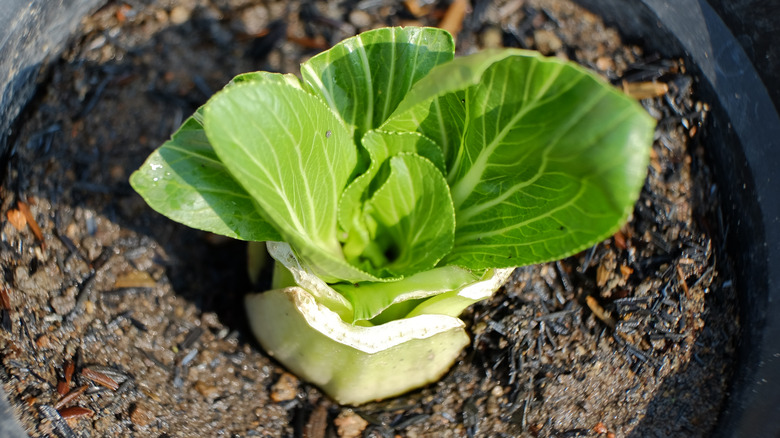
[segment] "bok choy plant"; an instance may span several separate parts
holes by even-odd
[[[261,72],[241,74],[194,113],[131,177],[131,184],[154,210],[191,227],[266,245],[276,263],[271,290],[246,298],[252,330],[266,351],[301,377],[317,385],[340,403],[355,404],[396,395],[439,379],[470,341],[458,316],[469,305],[490,296],[507,280],[514,267],[559,259],[576,253],[611,235],[626,221],[644,181],[655,122],[640,105],[593,74],[572,63],[517,49],[492,50],[455,58],[452,35],[436,28],[381,28],[348,39],[301,64],[301,77]]]

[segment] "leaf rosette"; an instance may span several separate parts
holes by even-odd
[[[452,36],[440,29],[408,27],[380,29],[349,38],[301,65],[301,80],[294,76],[260,72],[239,75],[195,113],[131,178],[131,183],[153,209],[188,226],[248,241],[266,241],[279,266],[273,294],[249,302],[255,332],[268,351],[335,397],[354,404],[399,393],[397,388],[346,396],[340,392],[338,369],[329,368],[327,380],[313,374],[306,344],[294,349],[270,319],[252,316],[274,314],[270,309],[291,303],[300,317],[296,321],[322,335],[326,329],[313,327],[310,312],[326,312],[318,318],[345,325],[327,338],[348,349],[355,329],[369,338],[387,336],[394,320],[456,319],[465,307],[492,294],[507,279],[512,267],[559,259],[577,253],[614,233],[628,218],[645,178],[655,121],[636,102],[577,64],[517,49],[487,51],[455,58]],[[368,367],[379,371],[376,353],[361,349],[360,355],[346,352],[340,368]],[[462,336],[435,371],[413,381],[411,388],[429,382],[448,368],[462,346]],[[447,330],[463,330],[462,325],[446,321]]]

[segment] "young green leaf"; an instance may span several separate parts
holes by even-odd
[[[479,84],[468,89],[466,95],[466,126],[460,152],[448,174],[457,214],[456,243],[446,262],[477,268],[506,267],[552,260],[568,256],[596,243],[615,231],[630,213],[645,177],[648,160],[647,147],[651,143],[655,122],[636,102],[580,67],[556,59],[533,56],[515,56],[498,62],[485,72]]]
[[[404,316],[408,318],[425,314],[437,314],[457,317],[469,306],[477,302],[488,298],[508,280],[515,268],[487,269],[477,280],[457,288],[437,295],[433,295],[419,303]]]
[[[451,60],[454,54],[454,45],[452,37],[448,32],[435,28],[398,27],[372,30],[345,40],[302,64],[301,71],[306,86],[313,93],[319,96],[350,126],[355,127],[357,140],[367,131],[377,127],[386,120],[414,84],[423,77],[435,66]]]
[[[304,89],[301,82],[294,74],[287,74],[273,73],[262,71],[258,71],[254,72],[249,72],[240,74],[234,77],[226,87],[229,87],[238,83],[255,82],[285,84],[300,89]]]
[[[455,266],[446,266],[427,270],[395,282],[367,282],[354,285],[345,283],[335,284],[333,288],[347,298],[353,306],[354,312],[353,321],[371,320],[393,304],[434,296],[456,290],[467,284],[477,281],[481,277],[469,270]]]
[[[525,52],[509,49],[503,50],[488,50],[464,57],[457,58],[439,67],[433,69],[430,73],[420,80],[399,104],[394,112],[383,125],[381,130],[402,132],[413,131],[424,133],[441,147],[448,169],[452,165],[456,155],[460,149],[466,116],[465,107],[464,90],[479,82],[485,70],[498,61]]]
[[[441,262],[477,269],[517,266],[557,259],[577,252],[608,236],[625,220],[635,201],[645,175],[654,122],[638,104],[589,72],[571,63],[526,51],[508,50],[467,56],[435,68],[428,77],[419,82],[382,129],[391,130],[414,130],[434,139],[441,138],[440,114],[463,113],[456,153],[448,155],[448,180],[456,210],[457,229],[453,251]]]
[[[378,278],[402,277],[433,268],[452,248],[455,228],[455,214],[446,181],[441,173],[430,161],[417,155],[405,153],[397,155],[389,159],[389,176],[364,205],[364,213],[370,221],[376,223],[375,239],[384,251],[386,261],[382,265],[373,267],[372,272],[379,272]]]
[[[170,218],[191,227],[239,239],[251,241],[280,240],[281,236],[263,217],[252,198],[232,176],[216,155],[203,130],[203,108],[201,107],[173,134],[172,138],[151,154],[142,167],[132,174],[130,180],[131,185],[153,209]],[[240,82],[284,83],[302,89],[300,81],[293,75],[262,72],[252,72],[236,76],[227,87]]]
[[[390,168],[386,163],[390,157],[403,153],[415,153],[430,160],[440,172],[444,172],[443,156],[438,146],[430,140],[417,133],[387,133],[379,131],[369,131],[363,138],[363,145],[370,157],[370,165],[366,172],[354,180],[343,193],[339,206],[339,223],[344,235],[344,252],[348,260],[359,267],[362,263],[361,259],[372,259],[373,266],[380,266],[386,263],[385,251],[376,244],[376,222],[365,212],[366,202],[385,181]],[[444,189],[449,192],[446,182]],[[380,168],[384,170],[380,176]]]
[[[280,240],[280,236],[257,209],[252,198],[241,185],[237,183],[219,159],[208,141],[201,125],[194,117],[190,117],[169,140],[149,156],[143,166],[131,175],[130,182],[132,186],[152,208],[172,219],[191,227],[243,240]]]
[[[207,136],[221,160],[233,176],[259,204],[266,218],[306,263],[311,265],[317,274],[332,280],[362,281],[376,279],[345,262],[337,236],[336,215],[338,200],[356,164],[357,153],[349,131],[322,101],[300,89],[281,83],[266,83],[249,81],[228,87],[213,97],[206,105],[204,112],[204,125]]]

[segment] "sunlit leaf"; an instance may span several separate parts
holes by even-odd
[[[353,321],[370,320],[395,303],[399,303],[434,296],[456,290],[469,283],[475,282],[480,277],[470,271],[456,266],[448,266],[424,271],[398,281],[389,282],[350,284],[338,284],[333,287],[350,301],[354,309]]]
[[[234,238],[252,241],[279,240],[281,236],[264,218],[251,197],[224,166],[209,142],[203,129],[203,107],[189,117],[171,138],[149,156],[143,166],[131,175],[130,182],[133,187],[153,209],[176,221],[191,227]],[[295,76],[263,72],[252,72],[237,76],[227,87],[240,82],[284,83],[301,88],[300,82]]]
[[[368,130],[376,128],[388,118],[413,85],[427,74],[434,66],[452,60],[454,52],[453,39],[448,32],[436,28],[397,27],[378,29],[366,32],[341,42],[329,50],[310,59],[302,65],[301,72],[308,89],[320,97],[341,116],[348,125],[354,127],[358,139]]]
[[[215,95],[207,104],[204,111],[204,125],[208,138],[221,160],[233,176],[257,202],[268,220],[293,247],[300,258],[316,268],[316,273],[324,278],[351,281],[375,279],[345,262],[337,236],[336,217],[338,200],[357,161],[357,154],[350,133],[340,120],[316,97],[292,86],[279,83],[250,82],[236,84]]]
[[[384,253],[386,260],[384,266],[374,266],[371,272],[378,272],[380,277],[402,277],[433,268],[452,248],[455,225],[455,215],[446,182],[438,169],[428,160],[418,155],[406,153],[394,156],[389,159],[389,173],[387,178],[371,197],[365,202],[364,212],[368,220],[375,223],[375,240]]]
[[[429,160],[440,172],[444,172],[443,156],[438,146],[430,140],[417,133],[389,133],[378,131],[369,131],[363,138],[363,145],[370,157],[370,165],[366,172],[354,180],[343,193],[339,207],[339,223],[344,235],[344,251],[347,258],[357,265],[361,264],[360,259],[370,257],[366,252],[367,247],[374,246],[374,251],[383,251],[376,247],[376,223],[366,211],[366,202],[373,194],[376,188],[383,183],[390,168],[386,163],[389,158],[404,153],[415,153]],[[446,192],[449,199],[449,190],[445,182],[441,190]],[[375,265],[382,264],[383,254],[375,261]]]
[[[191,116],[179,129],[173,137],[150,155],[142,167],[132,174],[130,181],[132,186],[152,208],[172,219],[191,227],[244,240],[277,240],[281,238],[272,226],[262,217],[250,195],[235,180],[217,157],[207,139],[200,123]]]
[[[463,113],[459,134],[456,152],[448,155],[447,176],[456,210],[457,229],[453,251],[442,261],[475,269],[517,266],[562,258],[588,247],[613,233],[627,217],[637,197],[645,176],[654,121],[637,103],[593,74],[571,63],[520,50],[506,50],[463,57],[435,69],[412,90],[383,128],[389,130],[415,130],[433,139],[441,138],[440,114]]]

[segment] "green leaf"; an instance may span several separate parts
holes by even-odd
[[[262,216],[251,197],[231,175],[216,155],[203,130],[203,111],[202,107],[189,117],[171,138],[149,156],[143,166],[131,175],[130,184],[152,208],[171,219],[191,227],[238,239],[253,241],[280,240],[281,236]],[[301,83],[295,76],[264,72],[252,72],[236,76],[227,86],[242,82],[286,83],[301,89]]]
[[[371,320],[393,304],[429,297],[458,289],[467,284],[478,280],[479,276],[466,269],[455,266],[447,266],[424,271],[398,281],[388,282],[367,282],[355,284],[337,284],[332,287],[349,300],[354,309],[353,322],[363,320]]]
[[[258,82],[284,84],[300,89],[304,89],[301,82],[294,74],[287,74],[273,73],[262,71],[243,73],[234,77],[227,86],[228,87],[236,84],[248,82]]]
[[[460,57],[436,67],[413,87],[381,128],[386,131],[423,133],[441,146],[448,169],[451,166],[461,145],[466,115],[464,93],[465,89],[479,82],[485,70],[498,61],[523,52],[509,49],[484,51],[465,57]]]
[[[469,306],[479,301],[489,298],[497,290],[506,283],[515,268],[487,269],[478,280],[438,295],[434,295],[418,304],[404,316],[411,317],[426,314],[437,314],[457,317]]]
[[[386,259],[385,263],[374,267],[369,272],[376,272],[378,277],[401,277],[433,268],[452,248],[455,226],[455,215],[446,182],[438,169],[429,160],[414,154],[404,153],[389,158],[389,174],[386,180],[364,205],[364,215],[376,230],[374,237],[375,243],[380,246]]]
[[[435,66],[452,59],[454,54],[454,45],[452,37],[448,32],[435,28],[395,27],[369,31],[343,41],[332,48],[310,59],[302,65],[301,72],[307,88],[313,93],[321,97],[347,124],[356,129],[356,140],[369,130],[377,127],[387,119],[415,82],[421,79]]]
[[[462,146],[448,176],[457,214],[456,244],[446,262],[476,268],[519,266],[562,258],[582,250],[614,233],[631,211],[644,181],[655,122],[638,103],[591,73],[574,64],[535,55],[512,56],[496,63],[486,71],[479,84],[467,89],[465,100],[467,117]]]
[[[189,117],[171,138],[149,156],[144,164],[131,175],[130,182],[132,186],[154,210],[174,220],[191,227],[243,240],[279,240],[280,236],[258,211],[250,195],[231,176],[214,152],[206,137],[201,124],[193,117]]]
[[[506,50],[463,57],[434,69],[429,76],[419,82],[382,129],[419,132],[441,143],[442,132],[457,132],[458,142],[450,140],[445,149],[448,168],[447,176],[456,210],[456,236],[453,251],[441,262],[476,269],[518,266],[562,258],[588,247],[614,232],[631,211],[644,179],[655,121],[637,103],[593,74],[572,63],[521,50]],[[463,114],[453,128],[440,124],[441,114]]]
[[[513,49],[496,49],[487,50],[470,55],[456,58],[449,62],[436,67],[413,87],[389,118],[399,116],[427,102],[431,102],[435,98],[461,91],[471,86],[479,83],[485,71],[497,62],[512,56],[534,56],[535,52]]]
[[[338,200],[356,164],[357,153],[349,131],[320,99],[288,84],[250,81],[232,85],[215,95],[204,107],[204,127],[209,140],[221,160],[233,176],[257,202],[268,219],[304,262],[310,265],[315,273],[330,281],[353,281],[376,280],[372,277],[345,262],[337,236],[337,210]]]
[[[379,178],[380,169],[389,158],[404,152],[417,154],[430,160],[440,171],[444,173],[444,165],[443,156],[438,146],[430,140],[418,133],[389,133],[378,131],[369,131],[363,138],[362,144],[369,154],[370,160],[370,165],[367,171],[354,180],[347,188],[343,194],[339,205],[339,224],[345,236],[344,251],[348,260],[358,259],[363,253],[366,247],[372,244],[375,235],[366,222],[363,208],[365,202],[373,193],[370,187],[380,185]]]
[[[365,134],[361,143],[368,152],[372,161],[372,169],[381,166],[390,157],[403,153],[411,153],[419,155],[429,160],[444,175],[446,170],[443,153],[437,144],[430,139],[416,132],[386,132],[378,130],[373,130]]]

